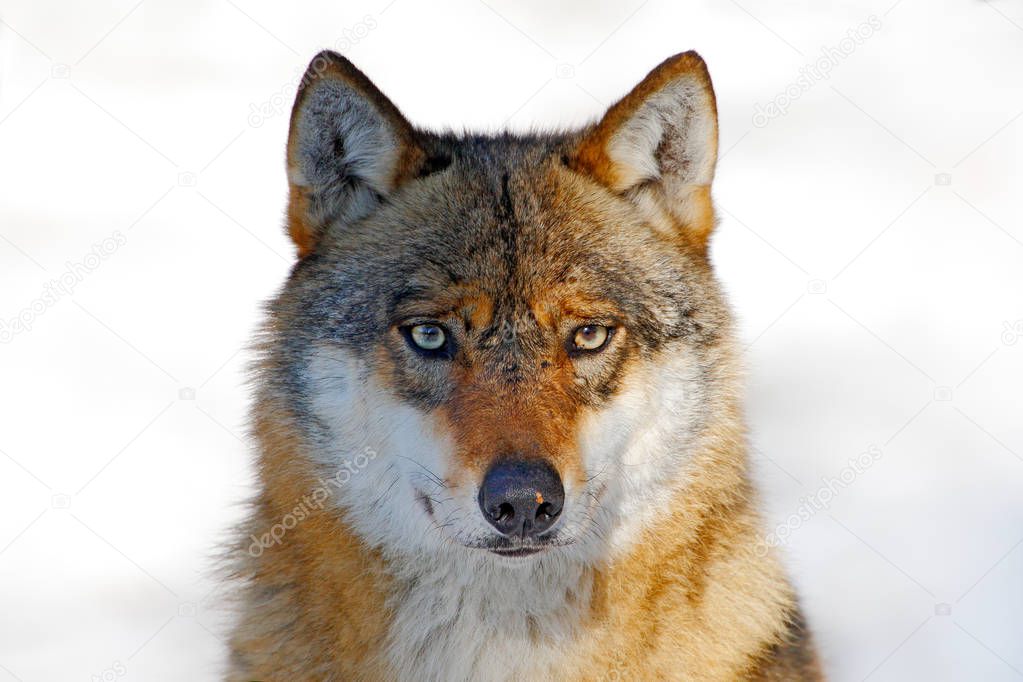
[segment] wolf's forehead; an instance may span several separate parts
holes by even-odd
[[[557,161],[537,147],[501,155],[489,147],[488,152],[454,161],[451,173],[431,186],[420,187],[396,205],[387,207],[379,218],[365,227],[372,232],[363,255],[379,263],[373,274],[385,276],[394,286],[392,304],[434,302],[437,308],[469,307],[492,316],[516,317],[527,311],[540,315],[547,309],[573,307],[583,310],[640,295],[641,283],[672,276],[662,249],[650,242],[648,232],[615,210],[610,201],[595,201],[575,185]]]
[[[554,326],[564,316],[585,319],[597,315],[610,319],[623,315],[620,302],[613,291],[600,293],[596,288],[580,289],[566,282],[536,283],[527,280],[517,283],[502,276],[490,279],[453,280],[430,283],[413,281],[395,293],[392,302],[392,319],[428,315],[440,318],[451,316],[462,318],[468,328],[481,331],[510,326],[520,328],[537,326],[544,327]],[[576,280],[576,276],[570,276],[569,281]]]

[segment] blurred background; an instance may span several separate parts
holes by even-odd
[[[1023,208],[1023,2],[1016,0],[696,1],[550,2],[382,0],[299,4],[249,0],[130,0],[89,3],[0,0],[0,680],[216,680],[225,657],[225,625],[210,560],[251,490],[250,452],[245,437],[247,341],[294,259],[281,225],[286,193],[283,156],[288,116],[298,77],[316,50],[332,47],[354,60],[417,124],[480,130],[574,125],[592,120],[667,55],[696,48],[711,66],[720,110],[720,162],[715,189],[721,220],[712,256],[739,317],[747,367],[751,454],[767,507],[833,680],[1013,680],[1023,677]]]

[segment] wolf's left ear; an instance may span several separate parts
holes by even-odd
[[[287,168],[290,187],[288,229],[301,258],[309,254],[330,222],[350,223],[363,218],[378,207],[382,199],[415,174],[425,157],[416,143],[415,131],[393,103],[354,65],[339,54],[325,50],[314,57],[301,81],[291,117],[287,154]]]
[[[699,248],[705,248],[714,223],[710,192],[717,156],[717,117],[714,91],[705,62],[696,52],[687,52],[669,58],[654,69],[627,95],[609,108],[602,120],[584,133],[569,160],[569,165],[576,170],[587,173],[609,188],[635,201],[656,226],[667,224],[680,231],[685,240]]]

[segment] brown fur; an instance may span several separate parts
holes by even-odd
[[[493,460],[509,452],[551,461],[565,481],[586,478],[576,438],[586,420],[600,419],[607,402],[681,352],[700,364],[706,394],[698,433],[674,484],[627,550],[608,553],[581,573],[581,622],[546,674],[557,680],[823,680],[796,598],[774,554],[757,551],[763,531],[748,473],[728,315],[705,256],[714,221],[708,177],[679,188],[651,178],[634,187],[607,151],[616,134],[651,97],[684,78],[706,99],[691,105],[695,114],[717,116],[707,67],[695,52],[667,59],[596,124],[574,134],[532,141],[450,141],[417,131],[361,72],[338,55],[318,55],[298,90],[288,155],[289,168],[301,167],[295,122],[311,89],[324,78],[338,80],[369,102],[400,144],[380,208],[347,224],[321,223],[311,206],[320,188],[292,183],[287,225],[301,258],[289,286],[270,310],[254,414],[260,492],[236,552],[243,614],[231,640],[231,680],[394,680],[386,646],[399,602],[411,588],[394,568],[395,552],[368,543],[339,506],[310,507],[283,539],[254,555],[245,548],[323,483],[313,454],[323,443],[304,400],[306,359],[317,344],[344,342],[367,363],[377,384],[430,417],[433,430],[454,445],[447,487],[474,486]],[[329,277],[361,261],[379,278],[392,264],[390,251],[415,254],[429,266],[380,284],[380,298],[409,289],[393,310],[366,312],[374,286],[360,270],[351,277],[369,292],[336,323],[339,299],[365,293]],[[421,314],[458,330],[459,355],[442,368],[417,364],[398,332],[402,319]],[[621,320],[613,348],[580,364],[557,339],[593,319]],[[431,254],[428,228],[442,229],[448,220],[459,237]],[[516,351],[499,349],[488,333],[510,323],[516,336]],[[608,273],[607,295],[584,282],[599,265]],[[633,262],[622,274],[602,265],[601,257]],[[658,148],[659,163],[686,166],[692,159],[665,158],[673,152]],[[515,162],[495,166],[491,150],[500,148]],[[439,158],[453,170],[430,177],[430,165]],[[657,313],[662,309],[680,317],[669,330]],[[716,124],[706,147],[716,156]],[[645,206],[639,218],[630,202]],[[633,307],[636,296],[651,309]]]

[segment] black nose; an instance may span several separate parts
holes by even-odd
[[[524,538],[537,536],[551,527],[562,511],[564,500],[564,490],[558,473],[550,464],[541,460],[502,460],[495,464],[485,475],[479,496],[479,503],[484,516],[488,522],[504,535]]]

